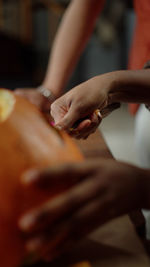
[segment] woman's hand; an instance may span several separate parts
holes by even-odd
[[[77,138],[87,138],[89,134],[93,133],[96,129],[101,121],[104,112],[105,117],[113,110],[119,107],[118,102],[117,105],[113,103],[110,93],[114,86],[114,81],[115,77],[114,73],[109,73],[107,74],[101,75],[93,78],[79,85],[55,101],[51,106],[51,114],[54,119],[57,128],[66,130],[68,133]],[[99,109],[99,113],[96,114],[95,110]]]
[[[38,107],[42,112],[46,114],[50,114],[50,106],[51,104],[49,100],[40,93],[37,89],[38,88],[21,88],[23,89],[18,88],[15,90],[15,94],[19,95],[25,98]]]
[[[146,171],[130,165],[118,162],[114,160],[95,160],[81,163],[62,165],[43,170],[32,170],[24,174],[23,179],[25,186],[39,187],[42,190],[46,190],[51,189],[52,191],[59,186],[69,186],[70,189],[63,192],[58,196],[25,215],[20,219],[19,224],[20,228],[26,233],[28,238],[27,247],[30,252],[35,252],[43,258],[49,258],[54,257],[70,247],[77,240],[112,218],[119,216],[128,212],[145,206],[145,203],[147,187],[144,183],[148,180],[146,176],[148,171]]]

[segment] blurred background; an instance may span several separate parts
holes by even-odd
[[[41,83],[44,76],[50,51],[56,31],[64,12],[70,1],[66,0],[0,0],[0,56],[1,60],[0,69],[0,82],[1,86],[13,88],[17,85],[21,86],[30,85],[36,85]],[[135,19],[132,7],[132,1],[114,0],[107,0],[103,12],[98,21],[94,32],[80,60],[69,86],[70,87],[91,77],[98,74],[114,70],[127,68],[128,51],[130,44]]]
[[[54,37],[62,17],[70,1],[68,0],[0,0],[0,87],[4,87],[13,89],[17,87],[31,87],[40,85],[44,77]],[[80,60],[66,89],[71,88],[77,84],[86,80],[95,75],[115,70],[127,68],[128,56],[128,51],[130,47],[132,33],[134,28],[135,16],[132,5],[132,1],[116,0],[107,0],[103,12],[98,21],[92,36]],[[111,150],[116,158],[136,163],[134,147],[134,119],[130,117],[127,111],[127,106],[123,105],[121,111],[117,111],[102,122],[101,129]],[[67,41],[69,42],[69,37]]]

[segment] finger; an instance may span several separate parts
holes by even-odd
[[[81,180],[89,173],[91,173],[92,169],[92,162],[90,162],[87,167],[87,162],[84,162],[80,163],[67,163],[49,167],[50,168],[32,169],[27,171],[22,175],[21,180],[22,183],[27,186],[37,186],[41,189],[50,188],[54,186],[62,185],[67,184],[65,185],[70,185],[76,183],[77,183]]]
[[[90,123],[89,127],[85,128],[80,128],[80,124],[73,132],[72,130],[71,136],[77,139],[86,139],[90,134],[94,133],[96,129],[99,125],[102,119],[103,118],[107,116],[113,111],[116,109],[118,109],[120,107],[120,103],[114,103],[107,106],[107,107],[101,110],[101,116],[97,116],[95,112],[90,116],[91,121],[91,125]]]
[[[91,119],[91,124],[87,127],[83,129],[80,131],[76,130],[76,133],[74,130],[71,135],[71,136],[75,138],[80,139],[82,138],[83,139],[90,135],[91,134],[95,132],[98,127],[100,123],[100,121],[97,117],[96,115],[95,117]]]
[[[84,132],[87,132],[90,127],[91,123],[91,120],[87,119],[85,120],[84,120],[76,127],[78,128],[69,128],[71,129],[67,130],[67,133],[71,136],[75,138],[80,134],[84,134]]]
[[[94,133],[96,131],[97,127],[92,128],[88,129],[89,130],[83,133],[78,133],[78,135],[74,136],[73,137],[77,139],[83,139]]]
[[[98,115],[97,114],[95,110],[91,115],[87,116],[87,119],[83,119],[83,121],[81,118],[81,122],[78,124],[77,125],[75,128],[75,130],[79,131],[80,132],[85,129],[85,130],[91,126],[91,128],[97,125],[99,125],[100,121],[101,123],[102,118]]]
[[[108,219],[112,219],[115,215],[114,210],[110,206],[110,202],[107,197],[107,194],[102,198],[101,196],[97,196],[94,200],[80,208],[71,216],[66,220],[55,226],[51,232],[46,232],[42,235],[27,242],[27,247],[30,252],[41,251],[44,258],[47,255],[49,255],[51,260],[52,254],[57,255],[67,250],[83,237],[88,234],[99,226],[105,223]]]
[[[69,107],[68,104],[64,102],[63,97],[62,99],[62,104],[60,100],[58,102],[57,100],[52,104],[51,109],[51,113],[55,121],[56,127],[58,127],[60,129],[69,130],[69,128],[75,128],[74,125],[79,120],[81,120],[81,118],[85,118],[86,115],[82,110],[80,105],[73,103],[75,104],[69,104]],[[60,116],[60,112],[61,108],[63,111],[63,116],[60,117],[60,119],[59,121],[58,118]]]
[[[84,119],[86,120],[82,120],[77,126],[78,127],[73,128],[74,130],[81,131],[87,128],[91,125],[91,120],[89,119]]]
[[[91,199],[99,194],[102,194],[103,190],[103,188],[99,185],[102,181],[97,177],[92,179],[87,179],[86,181],[82,182],[64,193],[43,205],[37,209],[34,210],[22,217],[19,222],[19,225],[21,229],[27,232],[33,232],[42,229],[47,225],[49,226],[55,223],[59,220],[68,216],[72,213],[77,209],[82,206],[87,202],[91,200]]]
[[[117,215],[118,215],[116,211],[117,210],[114,205],[114,201],[112,196],[108,194],[107,190],[105,190],[105,193],[101,195],[102,194],[98,195],[90,201],[85,203],[85,205],[84,205],[75,211],[67,220],[63,221],[57,225],[57,232],[61,232],[63,228],[64,224],[67,229],[66,236],[66,238],[70,241],[75,241],[80,239],[91,232],[92,231],[97,227],[105,223],[109,220],[113,218]]]
[[[58,103],[58,100],[56,100],[56,101],[52,103],[50,111],[50,113],[54,121],[55,125],[60,121],[61,121],[68,111],[68,110],[64,103],[63,103],[60,99]]]
[[[91,126],[88,130],[87,128],[87,131],[83,131],[80,133],[81,132],[77,132],[77,133],[72,135],[73,138],[78,139],[83,139],[94,133],[97,129],[97,127],[92,128]]]
[[[81,139],[85,140],[92,134],[96,131],[96,128],[95,131],[93,129],[92,131],[87,134],[89,135],[81,135],[77,137],[75,138],[79,140]]]
[[[60,248],[60,244],[63,244],[63,248],[66,247],[65,244],[69,234],[68,231],[68,226],[65,222],[65,224],[62,224],[61,227],[55,227],[54,231],[47,231],[45,234],[39,235],[38,236],[27,241],[26,246],[27,251],[31,253],[35,253],[39,255],[39,258],[45,258],[46,256],[46,254],[49,261],[51,261],[52,260],[62,253],[63,249],[62,250],[62,245]]]
[[[70,108],[69,110],[61,120],[60,122],[59,120],[59,122],[55,124],[55,127],[60,130],[68,130],[69,128],[73,128],[72,127],[76,121],[80,118],[80,113],[79,115],[78,111],[74,110],[74,108]]]
[[[74,241],[80,239],[94,230],[99,226],[105,223],[116,216],[115,208],[109,197],[107,193],[107,190],[106,190],[102,192],[104,193],[97,196],[91,201],[87,203],[76,211],[72,216],[70,225],[68,226],[68,230],[70,227],[68,238],[69,241],[70,239]]]

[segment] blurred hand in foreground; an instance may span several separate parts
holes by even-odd
[[[148,191],[147,181],[149,181],[147,171],[113,160],[104,160],[88,161],[81,163],[62,165],[39,170],[30,170],[24,174],[22,181],[26,187],[38,187],[42,190],[55,190],[59,186],[68,185],[69,188],[56,197],[50,200],[46,203],[26,214],[20,219],[19,224],[20,228],[27,235],[28,239],[26,246],[30,252],[36,252],[39,257],[51,260],[53,258],[67,250],[79,239],[109,220],[116,217],[142,207],[146,207]]]

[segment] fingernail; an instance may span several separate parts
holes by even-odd
[[[29,230],[33,225],[35,221],[34,216],[30,215],[26,215],[20,219],[18,223],[18,224],[21,229],[22,230],[26,232],[26,231],[30,231]]]

